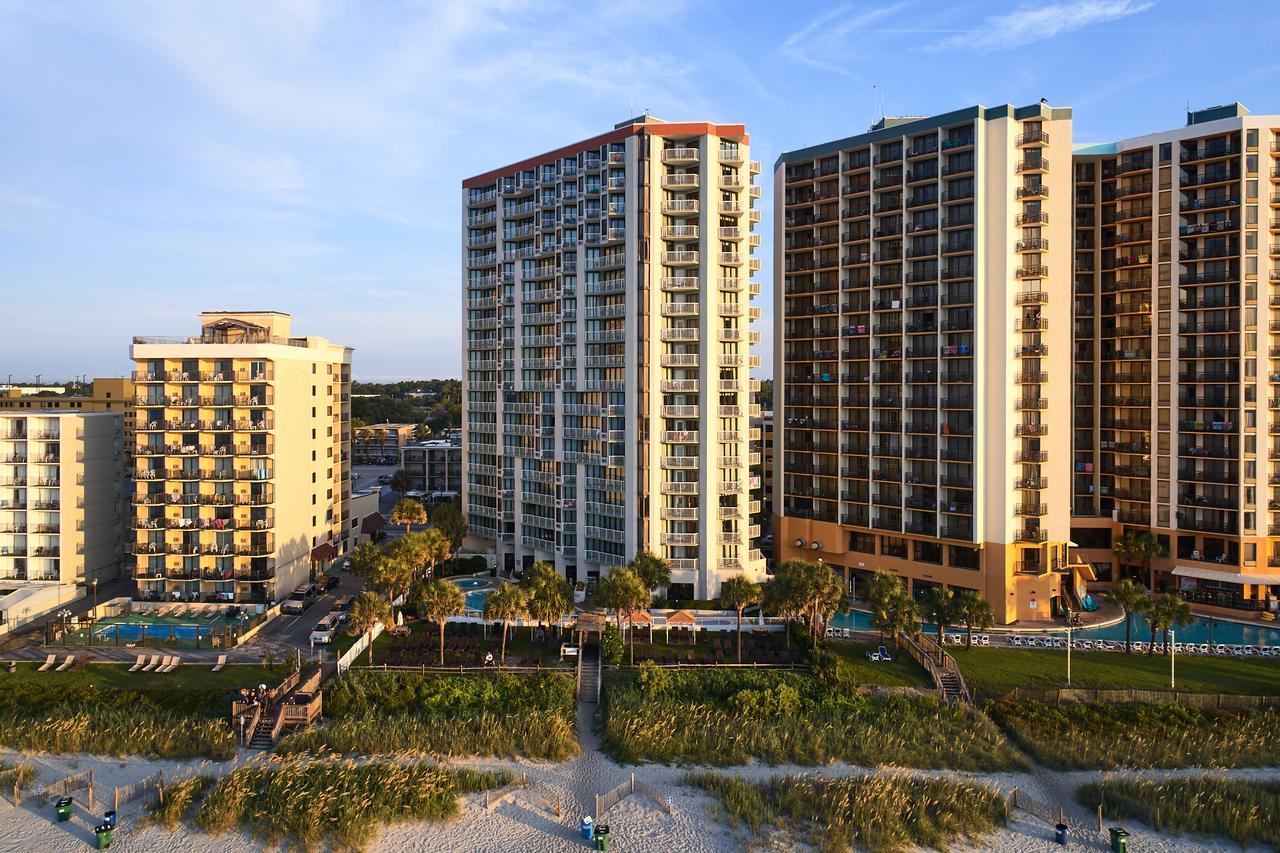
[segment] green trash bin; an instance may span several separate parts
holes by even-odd
[[[1129,833],[1124,828],[1118,827],[1112,827],[1109,829],[1110,835],[1110,848],[1113,853],[1127,853],[1127,846]]]
[[[597,825],[595,829],[596,851],[608,851],[610,842],[610,833],[608,825]]]
[[[56,801],[55,806],[59,822],[65,822],[71,819],[73,811],[73,799],[70,797],[61,797]]]
[[[112,838],[113,828],[108,824],[104,823],[95,827],[96,845],[96,849],[103,850],[109,848]]]

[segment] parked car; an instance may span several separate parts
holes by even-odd
[[[298,587],[285,601],[281,607],[282,612],[289,614],[301,614],[313,603],[318,594],[317,588],[311,584],[305,584]]]
[[[339,586],[340,582],[340,578],[336,575],[332,575],[326,577],[323,583],[323,588],[324,592],[330,592]]]
[[[327,644],[331,642],[337,630],[339,621],[332,613],[320,621],[311,632],[310,637],[310,642],[314,644]]]

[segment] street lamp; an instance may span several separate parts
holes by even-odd
[[[1072,628],[1069,622],[1067,628],[1067,686],[1071,688],[1071,661],[1072,639]]]
[[[96,621],[97,597],[97,592],[98,580],[96,577],[91,580],[91,585],[93,593],[93,607],[92,616]]]
[[[1175,650],[1176,636],[1176,631],[1172,629],[1169,632],[1170,675],[1170,686],[1171,690],[1176,689],[1176,683],[1175,662],[1176,654]]]

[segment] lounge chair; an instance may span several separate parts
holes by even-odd
[[[49,654],[43,665],[38,668],[38,671],[42,672],[51,669],[54,665],[56,661],[56,654]]]
[[[126,671],[131,672],[135,672],[140,670],[144,665],[147,658],[145,654],[138,655],[136,662]]]
[[[984,634],[977,637],[978,644],[982,646],[990,646],[991,642],[991,639],[989,635]]]
[[[150,661],[139,671],[147,672],[152,671],[160,662],[160,655],[152,655]]]
[[[153,672],[162,673],[168,671],[168,668],[172,661],[172,656],[164,655],[160,664]]]
[[[219,656],[216,665],[212,668],[211,672],[219,672],[224,668],[227,662],[227,656],[224,654]]]
[[[181,662],[181,658],[178,656],[173,656],[170,660],[169,664],[160,671],[167,673],[172,672],[177,669]]]
[[[64,671],[70,668],[75,663],[75,655],[67,655],[67,656],[63,663],[56,668],[55,671]]]

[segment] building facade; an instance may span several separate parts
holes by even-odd
[[[37,617],[84,593],[85,586],[119,577],[122,564],[125,524],[123,483],[126,477],[123,459],[124,413],[95,413],[50,409],[36,409],[0,413],[0,613],[0,632]]]
[[[43,409],[80,412],[123,412],[125,458],[131,459],[134,440],[134,390],[131,378],[94,378],[87,394],[60,394],[48,396],[33,396],[28,388],[17,386],[10,386],[0,391],[0,413],[11,411],[21,412]]]
[[[1264,609],[1280,588],[1280,336],[1280,116],[1253,116],[1237,104],[1189,113],[1184,127],[1103,145],[1081,146],[1074,155],[1075,274],[1073,308],[1075,377],[1072,538],[1102,581],[1133,575],[1159,589],[1176,590],[1196,603],[1239,610]],[[1110,545],[1131,530],[1154,535],[1164,552],[1146,567],[1137,559],[1117,558]]]
[[[401,452],[401,466],[409,478],[409,494],[433,501],[453,500],[461,495],[463,478],[463,454],[461,437],[454,439],[433,439],[404,447]]]
[[[598,576],[647,548],[671,562],[676,592],[715,595],[723,578],[738,574],[762,578],[764,564],[751,514],[759,509],[758,481],[750,470],[749,419],[754,412],[751,347],[756,342],[752,251],[756,165],[751,162],[744,126],[664,122],[645,116],[618,125],[610,132],[463,181],[463,333],[464,505],[475,546],[495,549],[501,567],[509,569],[547,559],[572,580]]]
[[[385,423],[357,427],[353,430],[352,447],[352,457],[355,464],[371,464],[380,465],[395,464],[400,458],[402,449],[415,440],[418,430],[416,424],[406,424]]]
[[[979,590],[991,603],[998,623],[1051,617],[1084,583],[1068,566],[1067,547],[1070,518],[1070,329],[1065,310],[1051,323],[1050,308],[1068,301],[1071,278],[1071,112],[1041,104],[1020,108],[979,106],[929,118],[882,120],[867,133],[781,155],[775,167],[775,374],[781,441],[775,455],[775,545],[778,559],[822,559],[855,580],[882,569],[904,578],[917,595],[935,584]]]
[[[349,540],[351,350],[322,338],[292,336],[290,315],[273,312],[203,312],[198,336],[183,338],[135,338],[132,347],[137,416],[136,434],[134,574],[139,598],[212,601],[269,602],[281,599],[309,577],[312,561],[346,550]]]

